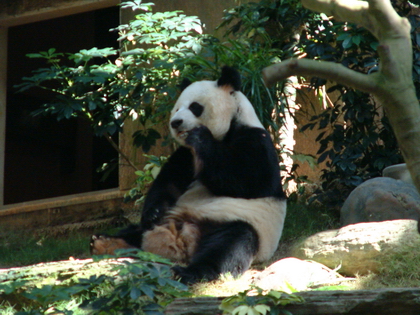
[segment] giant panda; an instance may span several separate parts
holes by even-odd
[[[239,73],[233,68],[224,66],[219,79],[215,81],[184,82],[183,90],[173,108],[169,124],[171,134],[180,146],[169,158],[152,185],[146,197],[139,225],[129,227],[113,237],[102,235],[92,237],[91,247],[94,254],[112,253],[116,248],[136,247],[185,264],[176,266],[172,269],[183,283],[191,284],[201,280],[214,280],[224,273],[230,273],[234,276],[239,276],[249,268],[252,262],[262,262],[271,258],[277,247],[281,236],[286,212],[286,198],[282,189],[278,158],[270,136],[259,120],[249,100],[240,92],[241,82]]]

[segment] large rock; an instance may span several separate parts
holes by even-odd
[[[420,216],[420,195],[414,186],[403,181],[385,177],[381,177],[368,180],[357,187],[353,191],[349,196],[342,207],[340,216],[342,226],[362,222],[375,222],[399,219],[414,219],[418,220]]]
[[[313,260],[326,266],[332,269],[339,267],[338,272],[347,276],[364,275],[370,272],[377,272],[380,265],[377,259],[382,255],[387,255],[392,252],[396,251],[403,246],[411,246],[415,250],[419,250],[420,246],[420,236],[417,230],[417,221],[413,220],[394,220],[389,221],[370,223],[362,223],[346,226],[340,229],[327,231],[318,233],[310,237],[292,249],[292,256],[302,259]]]

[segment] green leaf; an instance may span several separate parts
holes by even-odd
[[[254,306],[255,311],[259,312],[258,313],[258,314],[262,314],[264,315],[272,309],[267,305],[261,304]]]
[[[355,45],[359,46],[360,42],[361,42],[362,38],[360,35],[356,35],[352,37],[352,41]]]
[[[115,49],[109,47],[101,49],[95,47],[87,50],[85,49],[79,51],[79,52],[72,55],[68,58],[73,60],[77,63],[86,62],[92,59],[93,58],[103,58],[107,57],[111,55],[115,55],[119,52]]]
[[[349,36],[343,41],[342,46],[344,49],[349,49],[352,45],[352,37]]]
[[[138,299],[141,295],[141,290],[139,288],[135,287],[134,286],[131,290],[130,294],[130,298],[134,300]]]
[[[251,315],[253,314],[249,312],[253,310],[252,309],[250,306],[244,305],[242,305],[237,307],[232,311],[232,315]]]
[[[150,298],[153,299],[155,295],[151,287],[147,285],[142,285],[141,287],[140,285],[140,290]]]

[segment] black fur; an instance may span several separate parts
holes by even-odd
[[[280,171],[277,156],[269,134],[264,129],[242,126],[233,121],[229,130],[225,137],[222,141],[215,140],[207,127],[203,126],[196,128],[191,131],[186,139],[186,143],[193,147],[198,157],[202,161],[203,166],[197,177],[212,193],[218,196],[225,196],[243,198],[257,198],[273,196],[281,198],[285,197],[281,186]]]
[[[148,192],[143,208],[141,220],[141,231],[149,230],[155,225],[162,223],[163,218],[169,208],[174,206],[179,197],[183,194],[194,179],[194,172],[193,157],[191,151],[187,148],[181,147],[175,151],[162,168],[160,172]]]
[[[194,102],[190,104],[189,109],[196,117],[200,117],[204,110],[204,106],[196,102]]]
[[[182,91],[186,88],[192,83],[188,78],[184,78],[179,86],[180,90]]]
[[[241,78],[239,72],[238,72],[233,68],[228,66],[224,66],[222,69],[221,77],[219,78],[217,82],[218,86],[223,86],[228,85],[232,86],[235,91],[239,91],[241,87]]]
[[[211,231],[203,236],[199,243],[197,252],[188,266],[184,267],[177,266],[173,268],[174,272],[180,277],[183,283],[194,283],[201,280],[205,280],[209,281],[217,279],[220,275],[229,272],[235,277],[239,276],[247,270],[251,264],[254,256],[258,250],[258,235],[250,224],[240,221],[232,222],[215,225]],[[212,223],[206,222],[207,226]]]

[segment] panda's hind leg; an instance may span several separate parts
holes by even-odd
[[[111,236],[106,234],[92,235],[90,242],[90,248],[91,254],[96,255],[103,255],[107,254],[114,255],[116,249],[133,248],[140,248],[142,240],[142,231],[139,225],[131,225],[126,228],[118,232],[115,236]]]
[[[218,279],[221,274],[228,273],[235,277],[242,275],[250,266],[258,250],[259,243],[257,233],[251,225],[242,221],[236,221],[227,223],[219,224],[202,235],[196,251],[187,267],[176,266],[173,269],[176,275],[181,278],[181,282],[188,284],[196,283],[201,280],[205,280],[209,281]]]
[[[91,238],[90,247],[90,251],[92,255],[115,255],[115,250],[119,249],[130,248],[135,248],[127,243],[124,239],[116,237],[105,235],[93,235]]]

